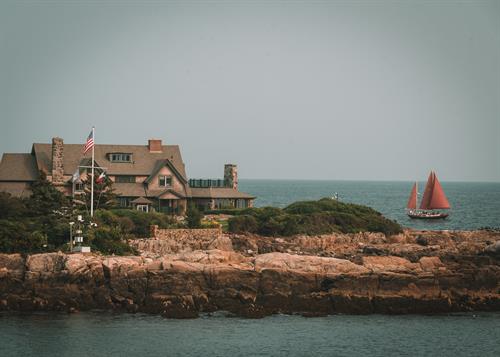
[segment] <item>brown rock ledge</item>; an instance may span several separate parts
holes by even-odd
[[[0,310],[31,311],[73,311],[95,309],[156,313],[169,317],[182,318],[196,317],[201,312],[224,310],[241,316],[258,317],[276,313],[296,313],[313,316],[337,313],[369,314],[434,313],[479,310],[500,310],[500,269],[498,253],[494,248],[500,240],[499,232],[420,232],[408,231],[401,235],[387,238],[376,234],[338,235],[315,237],[270,238],[251,236],[228,236],[234,248],[186,251],[165,255],[156,255],[146,252],[140,257],[109,257],[92,255],[53,253],[37,254],[24,257],[18,254],[0,254]]]

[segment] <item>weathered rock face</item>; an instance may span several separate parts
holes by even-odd
[[[25,258],[17,254],[0,255],[0,310],[57,310],[68,311],[98,308],[134,312],[158,313],[168,317],[185,318],[197,317],[200,312],[224,310],[243,316],[258,317],[276,313],[299,313],[312,316],[336,313],[426,313],[477,310],[500,310],[500,264],[494,245],[499,236],[463,233],[444,234],[442,242],[438,240],[439,233],[408,232],[400,236],[387,238],[370,234],[321,237],[308,242],[306,237],[278,238],[249,237],[246,243],[243,236],[231,237],[235,251],[227,249],[186,250],[161,256],[119,257],[107,257],[92,255],[52,253],[31,255]],[[426,246],[414,242],[422,236],[429,242]],[[283,253],[278,250],[289,250],[298,254]],[[338,257],[312,255],[334,255]]]
[[[416,231],[408,230],[398,235],[387,237],[380,233],[366,232],[354,234],[333,234],[317,236],[267,237],[252,235],[230,235],[234,250],[239,251],[246,255],[253,255],[274,252],[282,252],[294,254],[327,256],[360,261],[361,257],[367,255],[374,255],[385,256],[390,255],[403,257],[415,262],[424,256],[438,256],[442,257],[457,255],[469,255],[486,254],[492,256],[500,254],[500,242],[500,232],[484,231]]]

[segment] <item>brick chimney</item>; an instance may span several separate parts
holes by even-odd
[[[52,178],[52,183],[56,184],[60,184],[64,183],[64,168],[63,164],[64,154],[64,144],[62,138],[56,137],[52,139],[52,172],[51,170]]]
[[[238,182],[237,165],[231,164],[225,164],[224,169],[224,183],[226,187],[229,187],[234,189],[238,189]]]
[[[149,139],[148,142],[149,152],[156,153],[161,153],[162,151],[162,140],[160,139]]]

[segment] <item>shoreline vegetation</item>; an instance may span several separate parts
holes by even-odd
[[[84,227],[85,244],[91,245],[92,250],[106,254],[125,255],[139,253],[127,244],[128,240],[138,238],[148,238],[150,226],[156,225],[160,228],[206,228],[219,226],[231,233],[248,233],[271,237],[301,235],[316,235],[334,233],[380,232],[387,236],[401,233],[403,228],[396,222],[386,218],[379,212],[365,206],[341,202],[327,197],[316,201],[306,201],[296,202],[282,209],[274,207],[219,210],[206,212],[213,218],[215,213],[216,218],[209,221],[203,219],[204,215],[193,206],[189,205],[186,218],[175,217],[161,213],[139,211],[128,209],[118,209],[113,206],[114,196],[111,181],[101,186],[103,194],[97,194],[96,211],[92,221],[98,225],[94,228]],[[14,197],[0,191],[0,253],[20,253],[24,254],[68,250],[70,237],[70,222],[75,220],[77,215],[85,216],[85,221],[90,222],[88,214],[88,202],[81,202],[77,205],[61,193],[41,174],[40,179],[33,185],[31,196],[26,198]],[[217,215],[229,215],[228,219],[217,219]]]
[[[86,227],[84,243],[92,247],[92,254],[68,253],[69,224],[77,214],[86,215],[85,206],[71,206],[66,198],[42,177],[33,187],[33,195],[22,200],[0,192],[0,311],[63,311],[72,312],[96,309],[130,312],[147,312],[174,318],[193,318],[204,312],[227,311],[238,316],[261,317],[278,313],[318,316],[339,313],[363,314],[376,313],[394,314],[500,310],[500,231],[496,229],[472,231],[419,231],[406,229],[371,208],[330,199],[296,202],[282,209],[271,207],[211,211],[202,213],[190,205],[186,218],[114,208],[112,204],[112,189],[106,194],[105,201],[92,220],[98,227]],[[151,226],[157,229],[179,229],[170,238],[151,236]],[[202,229],[194,233],[193,228],[218,228],[205,237]]]
[[[289,236],[301,234],[314,235],[337,233],[381,232],[387,236],[402,233],[402,228],[397,222],[387,219],[379,212],[369,207],[350,203],[345,203],[331,198],[324,198],[317,201],[301,201],[293,203],[283,209],[271,207],[251,208],[239,210],[229,210],[225,212],[236,215],[228,220],[228,231],[234,233],[255,233],[265,236]]]

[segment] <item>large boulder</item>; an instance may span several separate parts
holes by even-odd
[[[484,253],[495,256],[500,256],[500,240],[492,244],[486,246],[484,250]]]
[[[0,279],[10,278],[21,279],[23,278],[25,271],[25,259],[19,254],[0,254]]]
[[[421,268],[419,264],[415,263],[412,263],[407,259],[395,256],[365,256],[362,258],[363,266],[377,273],[389,272],[400,273],[416,273],[421,272]]]
[[[46,273],[52,273],[59,272],[64,269],[65,265],[66,255],[62,253],[42,253],[40,254],[30,255],[27,259],[26,264],[27,270],[31,272]]]
[[[303,273],[312,273],[325,275],[328,274],[343,274],[366,273],[370,271],[366,268],[344,259],[319,257],[315,256],[293,255],[285,253],[270,253],[260,255],[255,258],[255,270],[260,272],[266,269],[280,270],[299,271]]]

